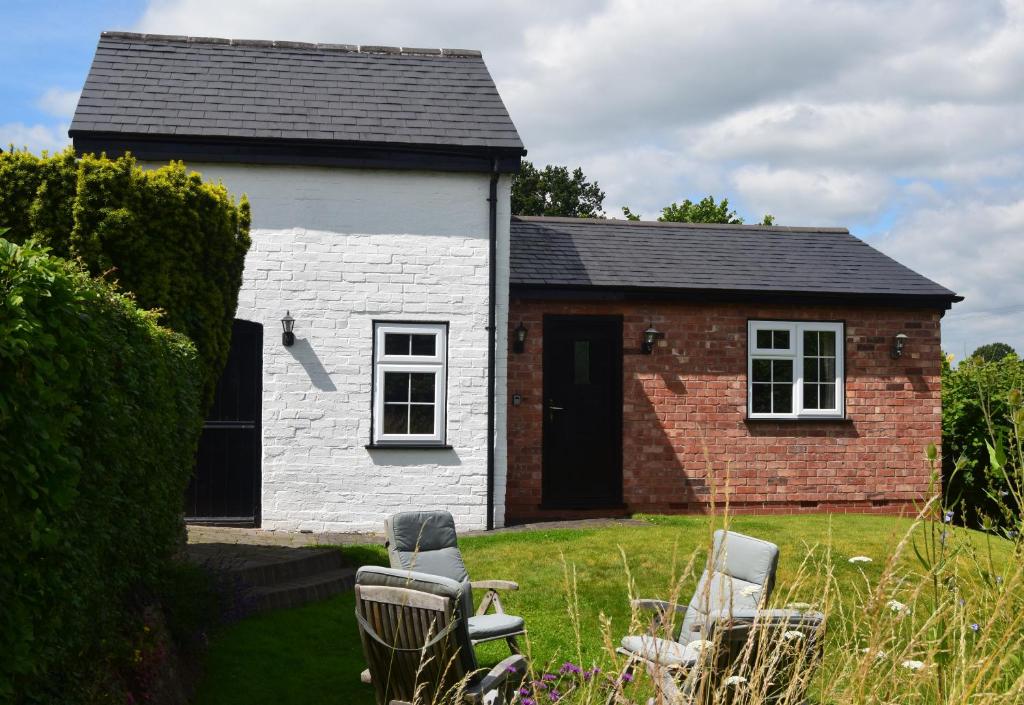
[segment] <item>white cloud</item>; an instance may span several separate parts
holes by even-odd
[[[882,237],[872,243],[897,260],[963,295],[966,301],[955,305],[943,322],[943,345],[960,358],[982,344],[999,340],[1010,344],[1024,354],[1024,275],[1024,248],[1021,243],[1024,232],[1024,194],[1014,199],[992,203],[973,200],[950,200],[911,212]]]
[[[67,135],[67,125],[55,127],[41,124],[28,125],[20,122],[0,124],[0,145],[4,150],[11,146],[17,149],[26,148],[35,153],[45,150],[51,152],[59,151],[71,143]]]
[[[623,203],[651,218],[668,202],[708,195],[725,196],[750,221],[769,211],[787,225],[890,223],[882,244],[888,252],[969,298],[944,319],[948,338],[969,345],[988,341],[995,330],[1024,330],[1024,313],[1005,308],[1024,297],[1018,281],[1024,252],[1024,226],[1014,226],[1024,175],[1024,0],[792,0],[588,1],[512,0],[409,3],[396,0],[295,0],[286,4],[270,0],[155,0],[137,26],[141,31],[183,34],[481,49],[534,162],[579,165],[606,190],[606,212],[616,216]]]
[[[876,213],[884,205],[890,189],[885,180],[873,174],[826,169],[773,169],[759,165],[743,166],[732,173],[732,180],[737,193],[756,210],[772,213],[780,224],[836,225],[866,218]]]
[[[81,91],[77,90],[67,90],[56,87],[51,87],[44,92],[37,101],[37,106],[45,112],[56,117],[69,119],[73,116]]]

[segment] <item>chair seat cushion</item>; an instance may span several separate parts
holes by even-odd
[[[645,635],[643,636],[628,636],[623,638],[621,644],[624,649],[647,660],[663,666],[692,666],[700,660],[700,649],[704,642],[698,641],[686,645],[676,642]]]
[[[470,638],[475,641],[496,638],[519,633],[524,630],[524,621],[522,617],[505,614],[486,614],[469,617],[468,626]]]

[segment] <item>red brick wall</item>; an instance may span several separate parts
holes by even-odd
[[[907,510],[928,491],[929,471],[924,457],[928,443],[940,443],[940,317],[938,311],[829,306],[756,306],[737,304],[536,301],[512,298],[509,336],[521,320],[529,330],[525,353],[509,355],[508,393],[523,395],[522,405],[509,407],[507,517],[510,522],[565,515],[541,511],[542,389],[543,314],[623,315],[623,490],[626,512],[704,512],[716,485],[716,501],[723,500],[727,474],[731,507],[740,512],[848,511],[893,513]],[[746,329],[748,319],[845,321],[846,422],[786,422],[746,421]],[[651,356],[638,354],[641,333],[651,322],[666,335]],[[891,359],[892,338],[901,331],[910,336],[902,359]]]

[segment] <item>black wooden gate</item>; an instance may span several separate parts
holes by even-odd
[[[185,511],[187,521],[259,526],[262,365],[262,324],[236,319],[233,325],[231,346],[227,363],[218,384],[213,405],[204,424],[197,455],[196,471],[186,492]]]

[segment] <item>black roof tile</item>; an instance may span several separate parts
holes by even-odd
[[[961,300],[955,293],[915,272],[850,234],[846,229],[689,224],[543,217],[513,217],[511,223],[511,283],[513,287],[552,287],[564,289],[677,290],[791,294],[866,295],[950,302]]]
[[[149,134],[212,136],[230,138],[257,135],[289,139],[319,139],[518,150],[524,148],[479,51],[242,40],[103,32],[70,129],[73,137],[87,133],[140,133],[137,123],[123,119],[145,107]],[[179,112],[198,108],[203,112],[187,112],[188,126],[182,125]]]

